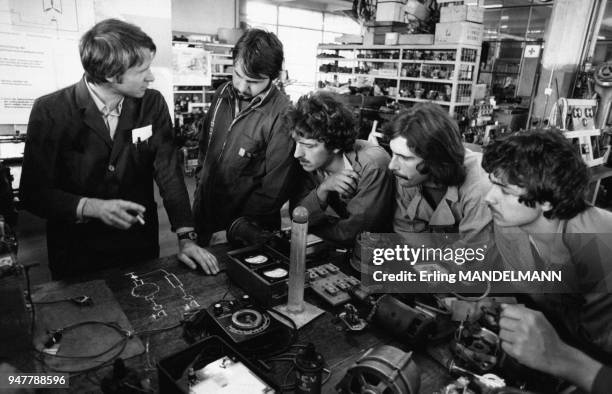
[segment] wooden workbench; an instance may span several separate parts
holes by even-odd
[[[169,314],[165,317],[152,320],[150,304],[141,298],[137,298],[132,295],[133,282],[127,273],[142,274],[161,269],[172,273],[178,278],[187,292],[192,295],[203,308],[227,295],[226,298],[239,297],[243,292],[230,282],[224,271],[215,276],[206,276],[202,272],[189,270],[173,256],[149,262],[138,266],[104,271],[95,275],[79,278],[79,281],[103,279],[136,332],[173,326],[179,322],[185,302],[181,297],[171,297],[156,300]],[[375,327],[356,333],[349,333],[341,329],[330,309],[315,296],[307,293],[307,300],[327,309],[326,313],[299,330],[297,343],[313,342],[318,350],[324,357],[327,365],[331,368],[332,374],[323,387],[323,392],[330,393],[335,392],[335,386],[344,376],[346,371],[365,351],[374,346],[382,344],[388,344],[409,350],[406,346],[397,342]],[[125,363],[129,366],[143,372],[149,366],[148,375],[153,383],[153,387],[157,388],[157,372],[152,367],[161,359],[189,346],[182,337],[182,328],[178,327],[167,331],[138,336],[143,344],[148,343],[149,353],[134,356]],[[452,380],[443,367],[423,352],[414,354],[414,358],[421,370],[421,393],[431,393],[439,389]],[[99,391],[98,382],[112,370],[107,366],[94,372],[72,378],[70,384],[72,392]],[[221,269],[225,269],[227,246],[221,245],[211,249],[219,259]],[[71,282],[52,282],[39,287],[38,292],[69,286]],[[284,376],[279,369],[286,371],[288,366],[284,364],[279,367],[273,366],[272,377]]]

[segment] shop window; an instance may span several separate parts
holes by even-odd
[[[593,64],[598,64],[603,62],[612,61],[612,7],[609,0],[606,4],[606,8],[602,19],[599,31],[597,35],[597,40],[594,53],[593,54]]]
[[[261,24],[268,24],[277,25],[277,6],[270,4],[263,3],[257,2],[247,1],[246,6],[246,16],[248,21],[250,21]]]
[[[278,24],[281,25],[295,27],[301,27],[309,29],[322,31],[323,27],[323,14],[322,12],[299,9],[282,6],[278,8]]]
[[[285,67],[288,73],[289,83],[284,89],[294,101],[302,95],[315,89],[316,56],[317,44],[333,41],[342,34],[361,34],[360,25],[349,17],[324,12],[272,5],[255,1],[247,1],[246,12],[243,18],[250,27],[259,27],[276,33],[283,44],[285,53]]]
[[[527,67],[523,55],[526,45],[542,45],[547,24],[552,12],[552,4],[545,4],[528,0],[486,0],[485,5],[484,24],[484,38],[479,79],[479,83],[486,83],[490,88],[490,93],[502,102],[506,101],[515,102],[520,100],[516,96],[530,96],[533,88],[533,76],[537,62],[528,61]]]

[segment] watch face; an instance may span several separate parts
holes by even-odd
[[[197,241],[197,233],[193,231],[189,231],[189,232],[179,234],[178,236],[179,240],[181,240],[188,239],[193,241]]]

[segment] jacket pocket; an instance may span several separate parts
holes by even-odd
[[[148,141],[135,144],[137,143],[129,143],[129,151],[134,163],[139,170],[147,172],[151,170],[153,159],[153,148]]]
[[[261,166],[260,164],[265,155],[265,150],[263,146],[263,142],[254,139],[243,134],[236,144],[233,144],[230,151],[226,153],[229,161],[232,174],[236,176],[253,175],[259,171]]]

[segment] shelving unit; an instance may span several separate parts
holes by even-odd
[[[433,102],[447,108],[455,117],[466,112],[468,107],[473,103],[474,89],[477,79],[480,56],[480,46],[458,44],[452,45],[402,45],[392,46],[376,45],[372,46],[354,45],[338,45],[320,44],[318,48],[316,81],[320,87],[328,83],[344,84],[349,82],[358,84],[366,80],[371,81],[380,87],[382,94],[389,99],[406,105],[419,102]]]
[[[224,81],[231,79],[233,65],[232,54],[233,45],[227,44],[197,42],[173,41],[173,45],[197,48],[202,48],[211,53],[212,78],[212,82],[211,86],[194,86],[174,85],[173,89],[175,109],[175,123],[181,126],[185,123],[187,123],[186,119],[195,117],[205,114],[209,107],[214,92],[217,86]]]

